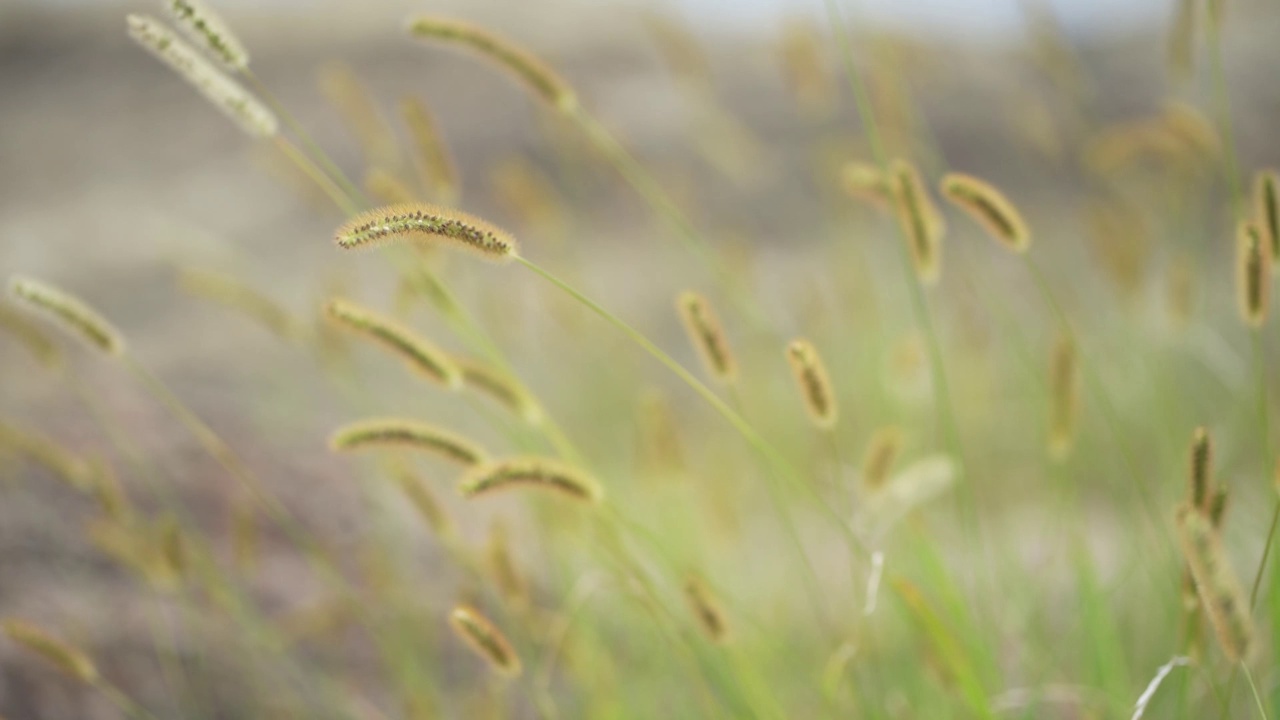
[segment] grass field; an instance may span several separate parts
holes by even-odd
[[[1191,718],[1280,716],[1276,531],[1280,510],[1272,275],[1280,258],[1280,177],[1272,172],[1268,31],[1279,16],[1263,3],[1177,0],[1164,26],[1138,36],[1081,43],[1038,3],[1026,2],[1026,37],[964,44],[863,27],[854,0],[825,0],[763,37],[727,39],[654,11],[628,11],[621,25],[640,62],[605,31],[580,43],[431,13],[390,20],[374,34],[381,54],[326,41],[273,47],[258,29],[233,27],[199,1],[170,0],[111,27],[138,46],[78,80],[36,50],[0,72],[9,93],[0,229],[8,288],[0,309],[0,718]]]

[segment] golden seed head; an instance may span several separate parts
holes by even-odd
[[[179,75],[232,120],[246,133],[255,138],[269,138],[278,134],[279,124],[275,115],[251,93],[204,58],[201,54],[162,24],[147,16],[131,15],[127,18],[129,35],[132,39]]]
[[[432,200],[447,204],[456,202],[459,195],[459,182],[455,163],[432,115],[424,102],[414,97],[405,97],[400,104],[401,114],[414,146],[416,162],[422,185]]]
[[[530,425],[539,426],[545,418],[541,407],[518,381],[495,369],[473,360],[455,357],[451,359],[461,372],[463,386],[477,391],[490,397],[513,412]]]
[[[530,53],[507,39],[474,25],[456,20],[421,16],[410,20],[408,27],[410,35],[418,39],[445,43],[467,48],[493,61],[510,72],[532,91],[556,109],[567,114],[577,110],[576,95],[567,83],[547,65]]]
[[[593,503],[600,502],[603,497],[603,490],[597,482],[577,469],[550,458],[526,456],[490,462],[473,467],[459,484],[459,491],[464,497],[470,498],[519,487],[527,487],[557,492],[575,499]]]
[[[1204,512],[1209,511],[1211,492],[1213,486],[1211,465],[1212,459],[1212,447],[1211,438],[1206,428],[1198,426],[1193,434],[1190,459],[1190,505]]]
[[[889,177],[892,193],[902,232],[908,244],[919,281],[924,285],[935,285],[941,273],[941,238],[944,231],[944,225],[915,166],[901,159],[892,162],[889,168]]]
[[[691,291],[685,291],[677,298],[677,308],[683,324],[691,342],[697,350],[711,376],[725,384],[732,384],[737,377],[737,365],[726,335],[717,315],[703,296]]]
[[[109,322],[76,297],[43,282],[30,278],[15,276],[10,278],[9,291],[14,299],[27,306],[42,311],[54,319],[67,331],[78,336],[108,355],[116,356],[123,355],[125,344],[121,336]]]
[[[808,340],[800,339],[792,342],[787,346],[786,355],[807,410],[814,424],[821,429],[828,429],[834,426],[838,418],[838,410],[836,398],[824,365],[814,346]]]
[[[879,429],[874,433],[867,445],[862,464],[862,479],[864,486],[871,490],[877,490],[884,486],[895,461],[901,453],[904,443],[904,435],[900,427],[888,426]]]
[[[516,240],[510,234],[485,221],[457,211],[420,203],[386,206],[361,214],[341,226],[335,233],[336,243],[344,249],[354,249],[394,240],[419,240],[429,242],[444,242],[459,248],[469,250],[486,259],[504,261],[517,254]]]
[[[519,676],[522,671],[522,663],[507,639],[492,622],[472,606],[461,605],[454,608],[450,615],[450,623],[454,631],[471,649],[488,663],[492,669],[500,675],[511,678]]]
[[[243,46],[224,21],[201,0],[167,0],[166,5],[181,31],[194,42],[200,45],[224,67],[234,73],[247,69],[249,57]]]
[[[54,665],[65,674],[72,678],[88,684],[96,683],[99,676],[95,664],[86,653],[60,639],[53,636],[36,626],[21,620],[7,619],[0,626],[9,638],[26,649],[42,657]]]
[[[1184,503],[1175,514],[1178,541],[1198,591],[1200,603],[1208,617],[1225,656],[1232,662],[1239,662],[1244,656],[1253,637],[1253,625],[1248,603],[1211,519],[1202,511]]]
[[[400,323],[344,299],[334,298],[325,305],[326,315],[341,327],[373,340],[405,360],[410,367],[429,379],[451,389],[460,389],[463,384],[463,373],[447,354]]]
[[[1065,458],[1073,445],[1079,409],[1079,369],[1076,345],[1068,335],[1061,335],[1055,345],[1050,366],[1051,412],[1049,430],[1049,445],[1050,455],[1057,459]]]
[[[1256,224],[1251,222],[1241,222],[1237,231],[1237,282],[1238,302],[1243,321],[1251,328],[1260,328],[1265,324],[1270,302],[1271,268],[1272,261],[1270,243]]]
[[[424,451],[466,466],[472,466],[483,462],[485,453],[470,441],[452,432],[416,421],[398,418],[376,418],[355,422],[341,427],[332,434],[329,441],[329,448],[336,452],[352,451],[384,447],[400,448]]]
[[[1030,247],[1031,237],[1026,224],[1018,210],[1001,191],[989,183],[973,176],[960,173],[948,173],[941,181],[942,194],[954,205],[968,214],[984,227],[991,236],[1014,252],[1023,253]]]

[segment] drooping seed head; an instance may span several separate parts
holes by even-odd
[[[431,113],[423,101],[414,97],[407,97],[402,100],[400,107],[403,120],[414,146],[416,163],[423,186],[432,200],[447,204],[455,203],[459,195],[459,184],[455,163]]]
[[[531,425],[540,425],[545,418],[541,407],[518,381],[493,368],[473,360],[454,357],[453,362],[460,369],[464,387],[473,389],[492,398]]]
[[[325,305],[326,315],[339,326],[376,342],[400,357],[413,369],[429,379],[451,389],[460,389],[463,383],[463,373],[447,354],[400,323],[344,299],[334,298]]]
[[[223,20],[201,0],[166,0],[165,4],[181,31],[193,42],[201,46],[224,67],[234,73],[242,72],[248,67],[249,57],[244,47]]]
[[[1079,364],[1075,342],[1065,334],[1056,341],[1050,365],[1051,411],[1049,429],[1049,450],[1052,457],[1059,459],[1065,458],[1073,445],[1079,409]]]
[[[487,259],[505,262],[517,253],[516,241],[510,234],[485,221],[460,212],[419,203],[383,207],[361,214],[340,227],[335,234],[337,244],[344,249],[354,249],[394,240],[417,240],[429,242],[442,242],[471,251]]]
[[[836,398],[824,365],[814,346],[808,340],[798,339],[787,345],[786,356],[807,411],[814,425],[822,429],[828,429],[834,426],[838,418],[838,408]]]
[[[298,337],[301,331],[299,323],[285,308],[263,293],[231,277],[193,269],[182,269],[179,274],[179,286],[187,292],[241,312],[260,323],[280,338],[289,339]]]
[[[77,336],[108,355],[116,356],[123,355],[125,344],[121,336],[110,323],[81,300],[61,290],[39,280],[18,276],[10,277],[9,288],[11,296],[22,304],[45,313],[66,331]]]
[[[1270,243],[1264,236],[1259,226],[1251,222],[1241,222],[1237,231],[1237,289],[1239,309],[1243,320],[1251,328],[1260,328],[1265,324],[1270,302],[1271,268]]]
[[[249,135],[256,138],[269,138],[278,134],[279,126],[277,118],[260,100],[207,60],[201,54],[162,24],[148,16],[130,15],[128,19],[128,31],[132,39],[184,79]]]
[[[525,487],[561,493],[574,499],[594,503],[603,499],[603,490],[595,480],[577,469],[550,458],[528,456],[495,461],[478,465],[468,472],[459,485],[459,491],[467,499],[515,488]]]
[[[867,446],[862,462],[862,480],[865,487],[871,490],[877,490],[883,487],[895,462],[902,450],[904,442],[904,435],[900,427],[894,426],[887,426],[877,430],[872,436]]]
[[[688,337],[700,355],[709,374],[717,380],[727,385],[733,383],[737,376],[737,364],[723,327],[709,302],[700,294],[690,291],[685,291],[677,298],[677,308]]]
[[[91,658],[83,651],[29,623],[18,619],[6,619],[0,626],[9,638],[29,651],[44,658],[69,677],[87,684],[93,684],[100,678],[97,669]]]
[[[1175,517],[1178,541],[1195,583],[1203,609],[1208,617],[1225,656],[1232,662],[1239,662],[1244,656],[1253,637],[1253,625],[1248,602],[1210,518],[1199,510],[1185,504],[1178,508]]]
[[[454,608],[450,615],[450,624],[457,635],[498,674],[510,678],[518,677],[522,671],[522,663],[509,642],[503,634],[492,622],[473,607],[461,605]]]
[[[1221,532],[1222,527],[1229,500],[1229,493],[1228,489],[1224,487],[1217,490],[1213,495],[1208,505],[1207,515],[1215,531]]]
[[[534,55],[505,38],[477,26],[458,20],[421,16],[410,20],[408,27],[410,35],[420,40],[438,42],[464,47],[493,61],[511,73],[537,95],[561,112],[570,113],[577,109],[576,95],[567,83],[547,65]]]
[[[968,214],[986,229],[991,236],[1017,254],[1025,252],[1030,247],[1031,236],[1026,224],[1018,210],[1000,190],[984,180],[962,173],[948,173],[941,181],[942,194],[954,205]]]
[[[889,166],[889,179],[902,233],[908,244],[919,281],[924,285],[935,285],[941,273],[941,238],[944,228],[942,221],[915,166],[903,160],[896,160]]]
[[[1269,245],[1272,263],[1280,261],[1280,179],[1275,171],[1267,170],[1256,173],[1254,185],[1254,205],[1255,221],[1264,234]]]
[[[330,449],[336,452],[354,451],[374,448],[389,447],[424,451],[466,466],[476,465],[484,461],[484,452],[470,441],[450,431],[416,421],[399,418],[375,418],[352,423],[339,428],[331,435],[329,443]]]

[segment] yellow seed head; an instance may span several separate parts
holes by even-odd
[[[416,163],[424,190],[433,201],[452,205],[459,198],[460,190],[455,163],[442,137],[432,114],[423,101],[413,97],[406,97],[401,101],[400,110],[414,147]]]
[[[422,16],[411,20],[408,27],[410,35],[420,40],[445,43],[469,49],[493,61],[510,72],[533,92],[561,112],[570,113],[577,109],[576,95],[567,83],[548,66],[535,56],[506,39],[477,26],[455,20]]]
[[[1271,268],[1271,246],[1257,224],[1250,222],[1241,222],[1237,232],[1237,283],[1238,303],[1243,321],[1251,328],[1260,328],[1265,324],[1270,302]]]
[[[1004,194],[991,184],[978,178],[960,173],[948,173],[941,182],[942,193],[951,203],[968,214],[984,227],[991,236],[1014,252],[1023,253],[1029,248],[1031,240],[1030,233],[1020,213]]]
[[[1058,340],[1054,348],[1050,365],[1051,411],[1049,430],[1049,450],[1052,457],[1062,459],[1069,453],[1074,440],[1079,408],[1079,364],[1076,346],[1069,336],[1063,335]]]
[[[734,382],[737,375],[737,365],[726,335],[717,315],[704,297],[692,291],[685,291],[677,298],[677,308],[683,324],[691,342],[697,350],[711,376],[726,385]]]
[[[792,342],[787,346],[786,355],[794,377],[809,415],[816,426],[822,429],[828,429],[834,426],[838,418],[838,410],[836,398],[824,365],[814,346],[808,340],[800,339]]]
[[[575,499],[595,503],[603,498],[603,490],[595,480],[574,468],[552,459],[540,457],[518,457],[478,465],[468,472],[460,483],[459,490],[464,497],[470,498],[519,487],[527,487],[557,492]]]
[[[95,664],[86,653],[62,640],[51,635],[35,625],[16,619],[7,619],[0,626],[9,638],[29,651],[42,657],[54,665],[65,674],[72,678],[88,684],[96,683],[99,676]]]
[[[278,132],[279,126],[277,118],[261,101],[203,57],[200,53],[159,22],[147,16],[129,15],[128,20],[128,33],[133,40],[180,76],[249,135],[258,139],[274,137]]]
[[[338,429],[331,435],[329,443],[330,449],[336,452],[342,452],[384,447],[396,447],[427,452],[466,466],[476,465],[484,461],[484,452],[470,441],[452,432],[416,421],[397,418],[375,418],[349,424]]]
[[[68,332],[79,337],[108,355],[118,356],[124,353],[125,343],[114,327],[104,318],[79,299],[46,283],[30,278],[15,276],[10,278],[9,290],[12,297],[19,302],[49,315]]]
[[[500,261],[508,260],[518,252],[514,237],[487,222],[460,212],[419,203],[383,207],[361,214],[340,227],[335,234],[337,244],[344,249],[354,249],[394,240],[417,240],[433,243],[441,242],[471,251],[486,259]]]
[[[1208,617],[1225,656],[1232,662],[1238,662],[1244,657],[1253,636],[1253,625],[1248,603],[1211,520],[1201,511],[1184,504],[1178,508],[1175,517],[1178,541],[1195,583],[1202,607]]]
[[[889,179],[902,233],[907,241],[919,281],[925,285],[937,284],[941,271],[941,239],[944,229],[941,218],[933,204],[916,168],[904,160],[895,160],[889,167]]]
[[[499,675],[512,678],[519,676],[522,671],[522,664],[509,642],[499,629],[474,607],[461,605],[454,608],[450,615],[450,623],[455,633]]]
[[[447,354],[400,323],[344,299],[334,298],[325,306],[327,317],[342,327],[378,343],[403,359],[410,367],[429,379],[451,389],[462,388],[463,376],[461,371]]]
[[[862,479],[864,486],[871,490],[876,490],[884,486],[895,461],[901,453],[904,442],[904,434],[898,426],[887,426],[876,431],[869,441],[863,458],[862,469]]]
[[[541,424],[544,419],[542,408],[517,380],[511,378],[502,372],[473,360],[454,357],[453,362],[460,370],[464,387],[469,388],[488,396],[513,412],[526,422],[535,426]]]

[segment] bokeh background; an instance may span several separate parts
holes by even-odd
[[[227,1],[214,3],[250,48],[256,72],[346,170],[358,177],[367,161],[358,136],[326,96],[322,78],[341,66],[353,71],[387,119],[406,93],[428,101],[455,156],[462,181],[461,207],[520,232],[530,257],[572,261],[566,274],[692,364],[670,302],[678,290],[711,282],[680,255],[633,194],[509,80],[472,57],[417,46],[401,30],[410,12],[468,18],[521,41],[559,68],[603,121],[637,153],[767,304],[771,323],[785,332],[827,338],[834,374],[849,377],[850,403],[933,424],[925,393],[895,395],[876,375],[912,328],[901,276],[874,211],[839,193],[838,169],[847,160],[870,158],[818,0],[640,2],[623,0]],[[309,320],[335,288],[381,308],[396,304],[396,285],[384,265],[338,259],[330,237],[343,218],[266,147],[257,147],[125,36],[125,13],[159,11],[148,2],[5,0],[0,6],[0,271],[45,277],[85,297],[123,329],[136,353],[243,454],[287,504],[349,557],[359,557],[372,532],[363,490],[323,446],[328,431],[353,414],[344,394],[327,382],[324,365],[246,319],[181,290],[184,268],[233,276]],[[1149,363],[1173,342],[1162,277],[1174,257],[1154,220],[1137,286],[1119,290],[1078,212],[1091,183],[1075,157],[1085,135],[1109,124],[1156,115],[1170,99],[1210,108],[1212,87],[1203,69],[1178,79],[1168,63],[1173,2],[1159,0],[860,0],[845,3],[856,32],[854,50],[887,113],[901,112],[905,148],[924,136],[932,156],[1005,186],[1033,220],[1053,286],[1097,339],[1122,417],[1140,426],[1144,403],[1164,392]],[[134,582],[66,527],[82,525],[80,499],[19,462],[0,471],[0,614],[46,619],[93,647],[126,686],[161,695],[143,640],[156,609]],[[458,262],[453,280],[566,426],[590,437],[593,457],[633,456],[635,386],[664,387],[681,413],[697,405],[663,375],[602,326],[521,273]],[[1022,488],[1039,455],[1041,426],[1001,412],[1032,393],[1031,384],[990,378],[1011,367],[982,309],[995,297],[1035,298],[1020,268],[974,240],[954,253],[983,283],[948,277],[935,305],[958,377],[957,397],[973,437],[1004,437],[985,461],[1010,508],[992,532],[1016,545],[1038,585],[1067,582],[1048,539],[1035,534],[1055,513]],[[216,534],[231,488],[215,464],[117,366],[87,356],[73,360],[86,385]],[[1268,0],[1231,0],[1225,63],[1240,158],[1246,170],[1280,162],[1274,137],[1280,88],[1274,80],[1280,13]],[[44,371],[0,337],[0,421],[39,429],[82,454],[111,453],[109,444],[61,375]],[[1174,476],[1192,414],[1251,377],[1241,332],[1205,321],[1182,346],[1196,383],[1167,425],[1148,423],[1133,443],[1157,452]],[[58,681],[7,647],[0,649],[0,713],[16,718],[111,717],[101,704],[65,696]],[[282,613],[307,606],[317,592],[300,559],[267,536],[257,592]],[[817,109],[799,103],[782,59],[787,28],[813,29],[830,83]],[[1205,275],[1230,286],[1232,243],[1222,214],[1209,211],[1178,227]],[[440,409],[406,391],[397,367],[360,355],[362,409],[388,413]],[[1090,525],[1102,573],[1123,574],[1122,554],[1111,552],[1128,521],[1102,494]],[[1033,348],[1048,347],[1044,308],[1020,301],[999,303]],[[525,203],[529,184],[554,194],[570,217],[534,217]],[[678,58],[682,41],[692,41],[708,63],[696,91]],[[1206,293],[1196,302],[1202,317],[1232,322],[1232,295]],[[1242,511],[1238,536],[1254,558],[1267,518]],[[444,572],[441,552],[419,541],[411,552],[427,573]],[[489,516],[463,523],[463,533],[480,543]],[[790,391],[779,356],[776,361],[774,398]],[[1206,203],[1222,202],[1226,186],[1205,183]],[[444,333],[438,319],[415,315],[425,332]],[[478,417],[449,418],[482,434]],[[393,501],[374,502],[381,512],[405,514]],[[849,441],[876,423],[864,417]],[[235,662],[220,670],[234,687]]]

